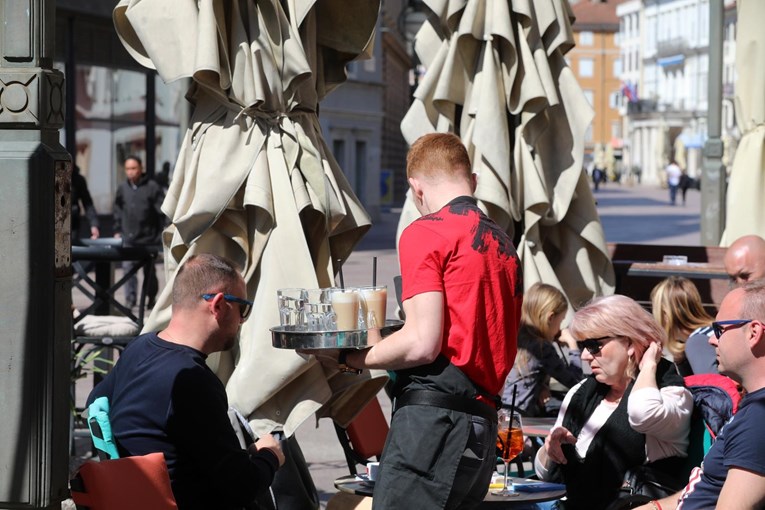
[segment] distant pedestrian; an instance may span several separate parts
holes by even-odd
[[[158,183],[165,194],[169,186],[170,162],[166,160],[162,165],[161,171],[154,176],[154,180]]]
[[[123,246],[133,247],[159,246],[163,222],[163,214],[160,209],[163,199],[163,194],[159,185],[143,173],[142,161],[136,156],[129,156],[125,161],[124,166],[127,179],[118,187],[114,205],[114,221],[115,237],[123,238]],[[158,290],[158,281],[155,273],[144,268],[144,277],[147,283],[148,308],[153,307]],[[125,285],[126,293],[126,304],[132,308],[136,305],[137,279],[134,275]],[[123,261],[123,269],[126,273],[141,262],[137,261]]]
[[[670,205],[676,205],[676,198],[681,179],[683,172],[674,160],[672,160],[665,170],[667,177],[667,182],[669,187],[670,201]]]
[[[594,187],[594,191],[598,191],[601,182],[604,182],[605,172],[600,168],[596,166],[593,170],[592,176]]]
[[[73,243],[81,238],[80,232],[81,216],[83,211],[88,220],[90,227],[90,239],[96,239],[100,236],[98,215],[94,207],[93,201],[88,189],[86,179],[81,175],[79,167],[75,165],[73,170],[71,182],[71,235]]]
[[[689,177],[685,169],[683,169],[679,184],[679,186],[681,193],[683,206],[687,205],[686,204],[686,196],[688,189],[693,186],[693,178]]]

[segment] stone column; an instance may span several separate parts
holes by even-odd
[[[710,0],[709,4],[710,14],[708,83],[708,103],[707,138],[703,151],[701,210],[701,246],[714,246],[719,245],[725,226],[726,169],[722,162],[724,148],[721,136],[722,87],[724,10],[723,0]]]
[[[58,131],[64,123],[64,80],[61,73],[52,69],[55,17],[53,0],[6,0],[0,3],[0,260],[3,264],[0,297],[0,465],[0,509],[60,508],[60,501],[67,497],[69,414],[69,371],[71,324],[70,199],[71,159],[60,144]]]

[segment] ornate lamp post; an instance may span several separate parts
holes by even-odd
[[[58,131],[64,123],[64,80],[62,74],[52,68],[54,21],[54,0],[12,0],[0,4],[0,240],[0,259],[4,263],[0,304],[0,440],[0,508],[55,508],[67,496],[69,413],[69,366],[71,329],[70,198],[71,164],[69,156],[60,145]]]

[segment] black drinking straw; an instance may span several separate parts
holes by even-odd
[[[343,290],[344,288],[344,280],[342,268],[342,265],[339,265],[339,272],[340,286]],[[340,264],[340,260],[338,260],[338,264]]]
[[[372,285],[376,287],[377,275],[377,256],[373,256],[373,274]]]
[[[515,406],[517,391],[517,385],[514,385],[513,388],[512,398],[511,402],[510,421],[510,428],[512,428],[512,426],[514,415]]]

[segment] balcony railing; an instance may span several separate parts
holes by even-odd
[[[657,101],[648,99],[641,99],[635,102],[631,102],[627,103],[627,114],[649,113],[658,111],[658,106]]]
[[[660,58],[674,55],[683,54],[686,52],[689,47],[687,40],[683,37],[677,37],[675,38],[657,41],[656,52],[656,57]]]

